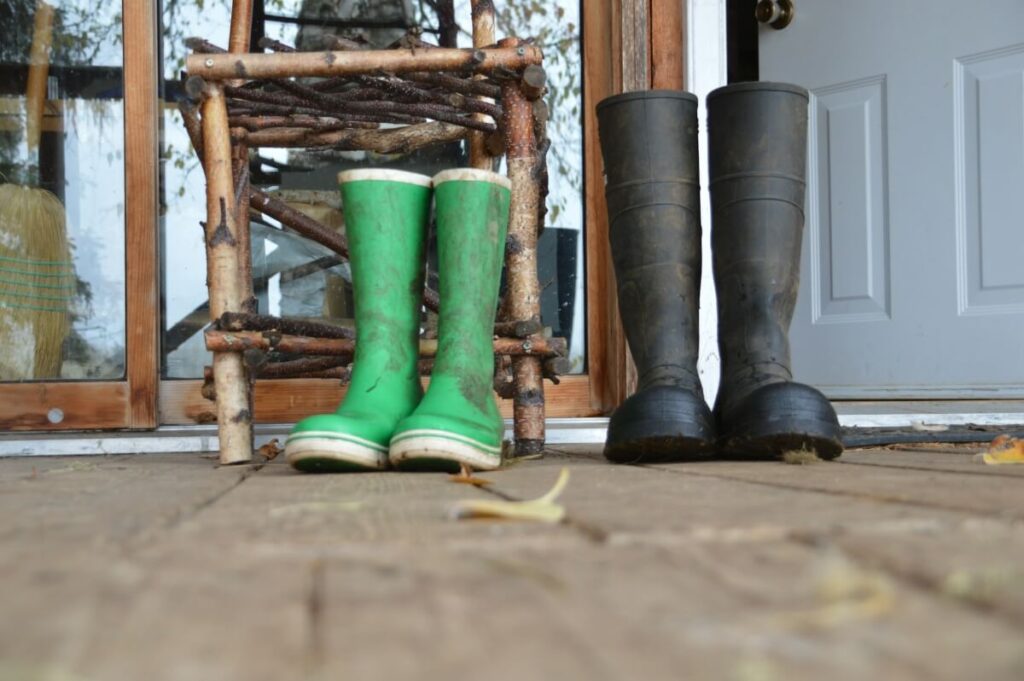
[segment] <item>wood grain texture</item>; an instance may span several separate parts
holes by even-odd
[[[655,7],[652,0],[620,0],[621,41],[621,91],[626,92],[646,90],[652,87],[653,66],[652,61],[653,54],[652,25]],[[615,339],[616,351],[623,356],[616,359],[616,365],[621,367],[622,374],[619,381],[622,393],[618,403],[635,392],[638,378],[636,367],[628,348],[628,341],[620,330],[620,338]],[[657,21],[661,22],[660,15]]]
[[[869,499],[879,503],[913,505],[935,509],[987,515],[1004,519],[1024,520],[1024,497],[1017,479],[983,475],[953,475],[928,469],[926,473],[912,469],[844,464],[841,458],[833,462],[824,462],[803,466],[790,466],[778,463],[755,468],[744,462],[721,461],[697,467],[674,465],[660,465],[656,467],[679,475],[742,481],[754,484],[833,495],[837,503],[845,503],[852,498]]]
[[[591,378],[592,407],[606,414],[624,400],[628,393],[627,374],[628,351],[619,316],[616,290],[608,237],[607,209],[604,196],[603,163],[600,148],[595,107],[600,100],[622,91],[622,41],[619,1],[615,0],[595,0],[584,4],[584,103],[584,142],[586,275],[588,295],[588,371]]]
[[[542,52],[538,47],[526,46],[522,48],[491,49],[483,50],[439,48],[423,51],[397,49],[385,50],[347,51],[234,55],[230,54],[191,54],[186,59],[186,67],[189,74],[212,80],[229,79],[239,77],[251,79],[289,77],[329,77],[381,71],[400,73],[416,71],[469,71],[483,73],[499,68],[520,69],[529,64],[542,63]]]
[[[649,0],[651,18],[651,84],[653,89],[683,89],[684,85],[685,24],[686,0]]]
[[[650,0],[620,0],[620,14],[622,42],[622,92],[629,92],[649,89],[651,81],[651,54],[650,43],[651,27]]]
[[[154,2],[129,2],[124,4],[125,160],[126,293],[126,376],[129,389],[128,420],[119,426],[140,429],[152,428],[158,425],[159,331],[159,303],[157,198],[158,186],[157,31]]]
[[[906,448],[881,450],[875,449],[846,451],[840,460],[843,465],[870,466],[886,468],[899,468],[940,473],[1011,477],[1024,477],[1024,465],[986,465],[976,457],[988,446],[972,446],[935,444],[910,446]]]
[[[471,0],[472,34],[474,48],[484,48],[494,44],[496,40],[495,17],[495,8],[492,0]],[[478,169],[493,170],[494,159],[487,149],[484,132],[477,131],[470,134],[469,138],[470,156],[470,166]],[[474,119],[485,122],[495,122],[484,114],[475,114]]]
[[[239,226],[236,221],[232,167],[232,151],[229,136],[227,111],[222,85],[208,84],[204,87],[202,109],[204,171],[206,176],[207,221],[204,225],[209,299],[211,319],[218,319],[226,312],[245,312],[243,305],[243,288],[238,275],[240,269]],[[217,395],[216,409],[221,462],[226,464],[248,461],[252,455],[252,414],[249,378],[240,354],[232,352],[214,352],[213,369]]]
[[[277,459],[263,466],[214,468],[213,461],[190,455],[0,460],[0,674],[4,679],[247,679],[428,679],[518,681],[525,679],[772,679],[858,681],[864,679],[1019,680],[1022,672],[1020,564],[1024,557],[1024,531],[1019,523],[977,514],[856,498],[838,502],[833,494],[680,474],[672,470],[604,465],[591,447],[487,473],[493,492],[451,483],[447,476],[393,473],[321,476],[299,474]],[[451,520],[449,506],[457,499],[537,496],[546,490],[563,465],[573,472],[563,497],[570,521],[559,525]],[[778,469],[795,478],[808,469],[749,462],[737,465],[750,476]],[[908,471],[907,485],[928,486],[928,472]],[[871,470],[871,479],[884,482],[887,471]],[[700,464],[677,467],[697,471],[714,466]]]
[[[253,11],[253,0],[232,0],[232,7],[228,51],[233,54],[246,53],[251,49],[249,43],[252,29]]]
[[[293,423],[304,417],[317,413],[327,413],[333,411],[344,396],[346,390],[337,380],[321,379],[273,379],[256,381],[254,394],[256,423]],[[216,409],[214,404],[201,396],[202,381],[196,380],[161,381],[160,390],[161,424],[176,425],[210,423],[216,421]],[[586,376],[564,376],[559,385],[545,384],[545,394],[548,400],[546,412],[547,417],[599,416],[599,412],[590,406],[590,379]],[[506,418],[511,418],[513,405],[510,400],[498,400],[501,413]]]
[[[502,123],[505,139],[507,172],[512,188],[505,253],[505,268],[508,290],[505,302],[509,319],[540,321],[540,288],[537,265],[538,210],[540,198],[537,177],[537,141],[535,137],[533,111],[518,82],[508,82],[502,86],[503,117]],[[536,357],[513,357],[515,441],[516,451],[521,454],[536,453],[542,450],[545,437],[545,414],[544,391],[540,362]],[[505,38],[498,45],[518,45],[518,39]]]
[[[76,430],[125,428],[130,422],[131,388],[126,381],[112,382],[67,382],[63,383],[41,382],[5,384],[0,388],[2,395],[0,402],[0,430]],[[52,409],[60,409],[61,419],[57,424],[50,421],[48,415]]]
[[[869,498],[837,498],[831,493],[769,485],[752,485],[743,480],[712,475],[721,465],[713,462],[651,467],[608,465],[600,454],[601,445],[580,445],[563,454],[563,447],[556,447],[543,461],[486,474],[503,493],[523,500],[543,495],[562,466],[571,466],[571,479],[562,497],[571,520],[600,530],[603,540],[613,545],[674,543],[686,538],[696,541],[773,541],[795,536],[813,536],[859,530],[880,532],[893,527],[908,527],[917,522],[957,523],[966,516],[956,511],[880,502]],[[736,464],[746,477],[769,476],[775,471],[796,479],[804,469],[768,462]],[[915,473],[919,481],[927,475]],[[879,481],[887,476],[874,474]]]

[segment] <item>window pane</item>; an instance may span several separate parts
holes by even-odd
[[[558,335],[570,338],[575,372],[584,371],[585,328],[582,225],[582,161],[580,32],[578,0],[560,0],[525,9],[499,2],[498,34],[536,37],[546,50],[552,117],[548,130],[551,137],[549,215],[539,248],[543,322]],[[209,360],[200,332],[208,317],[202,237],[198,224],[204,217],[203,179],[172,101],[180,93],[179,72],[183,64],[185,36],[201,35],[222,46],[227,40],[230,11],[229,2],[182,0],[164,5],[165,105],[163,137],[165,360],[164,370],[167,377],[199,377]],[[385,0],[369,3],[346,0],[274,0],[257,4],[255,32],[308,51],[322,49],[332,34],[367,40],[375,47],[387,47],[417,26],[429,42],[455,39],[460,47],[471,45],[469,1],[455,0],[454,21],[440,22],[430,3],[406,0]],[[351,325],[353,313],[348,267],[334,263],[328,250],[285,229],[269,218],[252,221],[253,272],[260,312]],[[336,185],[337,172],[354,167],[393,167],[428,174],[469,162],[464,142],[404,155],[387,155],[327,150],[252,149],[250,171],[253,183],[335,229],[344,230]],[[431,334],[434,318],[425,317],[425,333]],[[430,272],[431,285],[436,288],[436,272]]]
[[[68,379],[114,379],[123,377],[125,364],[124,151],[122,20],[119,3],[97,3],[84,0],[8,0],[0,4],[0,166],[0,347],[0,380]]]

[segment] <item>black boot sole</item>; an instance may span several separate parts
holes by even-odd
[[[605,447],[604,456],[608,461],[618,464],[647,464],[692,461],[709,460],[714,452],[714,443],[703,438],[669,437],[653,437],[616,443]]]
[[[719,453],[726,457],[753,459],[780,459],[792,452],[813,454],[822,459],[834,459],[843,452],[840,428],[836,414],[829,401],[817,389],[798,383],[785,382],[765,386],[753,392],[728,414],[720,418]]]
[[[610,420],[604,455],[610,462],[628,464],[696,460],[709,458],[714,452],[715,438],[714,419],[702,396],[693,391],[677,387],[659,386],[642,391],[630,397],[616,411]]]

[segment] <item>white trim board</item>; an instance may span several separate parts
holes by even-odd
[[[167,426],[150,432],[62,433],[7,434],[0,437],[0,457],[114,455],[160,453],[197,453],[218,451],[218,439],[215,425],[197,426]],[[928,429],[928,426],[954,426],[1024,427],[1024,402],[993,403],[977,403],[972,411],[970,402],[942,403],[893,403],[884,404],[840,403],[836,405],[841,425],[845,427]],[[600,444],[604,442],[608,423],[608,418],[552,418],[547,420],[547,443],[554,446],[570,444]],[[255,427],[254,447],[260,447],[276,437],[283,444],[291,424],[262,424]],[[511,420],[506,420],[506,438],[512,439]],[[893,412],[890,407],[902,408]],[[979,411],[983,405],[988,411]]]
[[[149,432],[59,433],[11,433],[0,436],[0,457],[114,455],[158,453],[187,453],[216,452],[219,447],[216,425],[196,426],[166,426]],[[604,443],[608,418],[547,418],[547,443],[551,445]],[[282,447],[292,424],[261,424],[254,427],[254,447],[260,447],[276,437]],[[511,420],[506,420],[506,438],[513,439]]]

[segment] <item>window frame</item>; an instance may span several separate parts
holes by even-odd
[[[125,120],[126,376],[123,380],[87,382],[37,382],[0,385],[0,428],[11,430],[70,430],[151,429],[158,426],[208,423],[215,409],[200,393],[202,381],[160,378],[160,311],[158,228],[158,84],[159,33],[156,0],[123,3]],[[587,373],[563,377],[559,385],[545,384],[547,417],[586,417],[606,415],[630,393],[635,384],[635,374],[619,320],[603,192],[603,175],[594,109],[598,101],[617,92],[653,87],[682,88],[685,0],[587,0],[582,3],[584,132],[584,189]],[[255,423],[288,423],[314,412],[333,409],[345,392],[335,380],[318,379],[259,380],[254,386]],[[64,413],[60,423],[50,423],[48,415],[55,407]],[[511,417],[511,400],[501,401],[502,414]]]
[[[155,1],[130,1],[122,3],[125,178],[125,329],[126,370],[123,379],[99,381],[44,381],[0,384],[0,430],[41,430],[150,429],[158,425],[158,385],[159,299],[157,233],[157,62]]]

